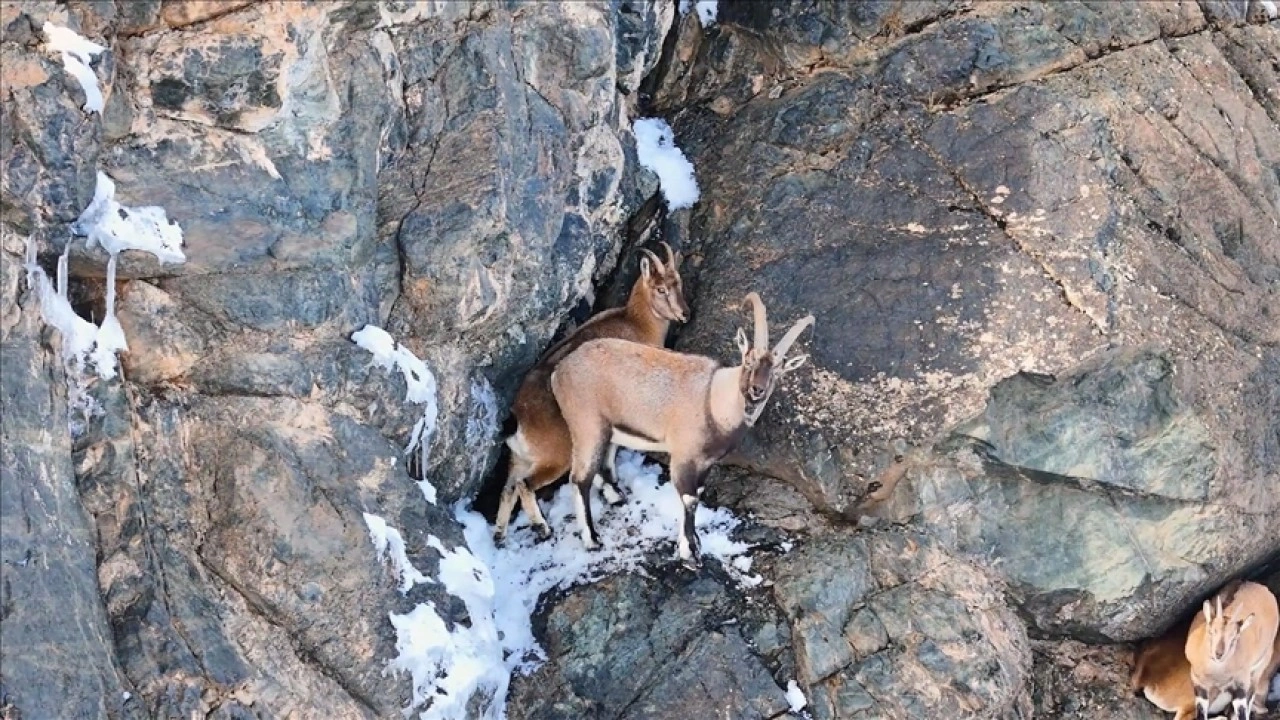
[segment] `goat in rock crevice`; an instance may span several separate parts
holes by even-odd
[[[575,504],[584,543],[589,550],[598,547],[598,538],[591,515],[588,493],[592,479],[599,471],[611,444],[642,451],[669,453],[672,483],[682,501],[683,517],[677,545],[680,558],[690,565],[697,565],[700,552],[694,522],[698,491],[708,471],[734,447],[759,418],[779,379],[804,364],[807,354],[787,359],[787,353],[802,331],[814,322],[812,314],[795,323],[774,348],[769,350],[766,310],[757,293],[751,292],[744,298],[754,309],[754,344],[749,344],[744,330],[736,332],[741,361],[736,367],[723,367],[714,359],[613,339],[595,340],[584,344],[560,361],[551,378],[551,387],[569,428],[572,441],[571,481],[576,485]]]
[[[560,361],[584,343],[601,338],[616,338],[650,346],[663,346],[671,322],[685,322],[689,312],[679,271],[681,256],[662,241],[667,257],[666,265],[651,251],[641,249],[640,274],[625,306],[606,310],[596,315],[548,350],[525,378],[517,393],[513,408],[518,430],[505,442],[512,451],[508,477],[500,498],[493,539],[500,544],[504,541],[515,503],[518,498],[539,539],[550,537],[551,531],[537,503],[535,492],[555,482],[570,470],[572,449],[570,433],[550,385],[551,376]],[[600,478],[602,492],[609,504],[618,505],[624,500],[613,476],[615,447],[608,449],[608,474]]]

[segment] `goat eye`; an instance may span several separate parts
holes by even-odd
[[[666,295],[668,290],[664,287],[658,287],[656,290],[658,294],[662,295]]]

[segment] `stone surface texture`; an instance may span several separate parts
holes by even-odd
[[[413,694],[409,677],[386,669],[397,650],[389,613],[460,603],[432,584],[401,594],[393,568],[378,559],[362,515],[375,513],[404,534],[409,558],[428,575],[439,565],[426,537],[463,544],[452,503],[490,500],[509,403],[523,375],[553,338],[594,310],[621,303],[637,271],[638,248],[663,238],[682,250],[691,318],[670,344],[731,363],[747,291],[763,296],[775,337],[807,312],[817,320],[796,346],[812,360],[781,383],[760,421],[712,476],[703,501],[738,512],[761,585],[746,587],[712,560],[694,574],[656,551],[643,572],[615,575],[542,598],[534,628],[550,660],[511,684],[509,718],[1033,718],[1153,720],[1163,715],[1127,689],[1131,643],[1160,633],[1229,578],[1253,575],[1280,584],[1280,21],[1262,1],[1068,2],[873,1],[724,2],[708,27],[672,0],[603,0],[567,3],[229,0],[22,0],[0,4],[0,573],[0,718],[398,718]],[[115,306],[129,343],[118,377],[89,384],[93,415],[73,415],[60,333],[45,324],[23,265],[30,246],[48,274],[68,244],[71,305],[94,322],[104,316],[107,253],[72,233],[104,171],[125,206],[159,205],[184,229],[186,263],[165,265],[135,250],[119,256]],[[429,366],[438,385],[438,422],[423,454],[404,450],[423,409],[405,401],[405,382],[349,340],[365,323],[384,327]],[[631,120],[662,115],[696,169],[702,197],[692,209],[666,212],[655,176],[638,165]],[[45,42],[48,22],[107,47],[90,63],[106,105],[89,114],[81,87]],[[793,713],[784,692],[794,680],[808,705]],[[425,501],[418,479],[438,489],[436,504]]]

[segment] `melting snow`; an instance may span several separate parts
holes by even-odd
[[[76,314],[68,299],[67,267],[71,241],[66,244],[58,262],[56,287],[38,264],[34,241],[28,239],[26,265],[27,284],[36,293],[44,321],[61,334],[64,365],[67,373],[69,409],[82,414],[85,419],[101,411],[88,392],[89,380],[86,375],[91,363],[101,379],[115,378],[117,371],[116,353],[128,350],[127,339],[114,310],[117,257],[122,250],[135,249],[150,252],[162,261],[183,262],[181,231],[176,222],[168,220],[160,207],[125,208],[114,200],[115,185],[104,173],[98,172],[94,199],[71,227],[75,233],[88,235],[86,246],[99,242],[110,255],[106,275],[105,317],[99,327]],[[52,42],[71,48],[68,52],[88,52],[88,47],[98,47],[68,30],[45,24],[45,31]],[[72,435],[78,435],[83,425],[71,418],[70,424]]]
[[[366,324],[362,329],[353,333],[350,339],[373,355],[373,364],[390,371],[398,369],[402,374],[407,385],[406,401],[424,406],[422,417],[416,422],[405,450],[406,454],[419,451],[420,467],[425,473],[431,440],[435,434],[438,416],[437,381],[425,363],[381,328]],[[426,500],[432,504],[436,504],[436,489],[428,480],[424,479],[418,483]]]
[[[788,681],[786,693],[786,698],[790,706],[791,713],[797,713],[807,705],[807,700],[804,693],[799,687],[796,681],[793,679]]]
[[[47,48],[60,53],[64,68],[76,79],[84,91],[86,99],[83,109],[87,112],[102,112],[104,104],[97,78],[90,65],[93,57],[104,52],[107,48],[86,39],[70,29],[54,25],[46,21],[41,29],[45,35]]]
[[[416,583],[432,583],[432,579],[423,574],[413,566],[407,555],[404,539],[398,530],[388,525],[382,517],[365,512],[363,516],[367,526],[379,560],[383,560],[388,554],[401,580],[401,593],[407,593]]]
[[[98,171],[94,199],[71,227],[79,235],[87,235],[86,246],[91,247],[98,243],[113,256],[124,250],[135,249],[151,253],[162,263],[183,263],[186,259],[183,250],[183,233],[177,222],[168,218],[164,209],[158,206],[126,207],[115,200],[115,183],[105,173]]]
[[[593,513],[605,549],[588,553],[576,533],[571,486],[562,486],[544,512],[556,535],[545,543],[535,543],[524,514],[513,521],[505,547],[495,548],[487,520],[459,503],[454,513],[463,526],[467,546],[447,550],[437,537],[428,537],[428,545],[441,554],[439,581],[466,604],[470,624],[456,624],[451,631],[431,602],[421,603],[406,615],[391,614],[399,653],[389,667],[411,674],[415,690],[409,713],[431,702],[420,714],[421,720],[442,720],[469,717],[466,704],[475,695],[483,699],[478,716],[486,720],[505,719],[505,699],[512,672],[531,672],[546,656],[534,637],[531,619],[540,597],[549,590],[589,583],[619,571],[641,571],[646,554],[661,546],[673,547],[682,506],[672,487],[659,484],[659,468],[636,453],[620,449],[617,458],[618,481],[629,493],[624,506],[607,509],[599,498],[592,497]],[[705,556],[718,557],[740,582],[759,582],[759,577],[746,575],[751,565],[735,560],[750,548],[728,537],[740,522],[728,510],[699,507],[695,520]]]
[[[698,0],[695,4],[689,0],[680,0],[679,5],[679,11],[681,15],[686,15],[690,10],[692,5],[701,23],[705,28],[715,23],[718,12],[718,4],[717,0]]]
[[[673,131],[664,120],[657,118],[641,118],[634,121],[633,130],[636,139],[638,159],[641,165],[657,174],[662,192],[670,209],[675,210],[690,207],[698,200],[700,193],[692,164],[675,144]]]

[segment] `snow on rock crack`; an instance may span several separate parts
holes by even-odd
[[[433,582],[431,578],[423,574],[412,564],[407,555],[406,547],[403,537],[398,530],[390,526],[379,516],[364,512],[363,516],[369,531],[378,559],[382,560],[389,555],[393,565],[401,579],[400,592],[407,593],[415,584]]]
[[[423,414],[411,431],[405,453],[419,452],[420,466],[425,471],[431,441],[435,433],[438,417],[437,381],[425,363],[380,327],[366,324],[363,328],[353,333],[349,339],[373,355],[373,364],[389,371],[399,370],[406,381],[406,401],[423,406]],[[418,483],[426,500],[432,504],[436,504],[436,489],[428,480],[424,479]]]
[[[674,210],[691,207],[699,198],[700,192],[696,181],[694,167],[675,143],[673,129],[661,118],[639,118],[633,124],[633,132],[636,138],[637,156],[640,164],[658,175],[660,187],[669,209]]]
[[[95,74],[90,66],[93,57],[105,51],[106,47],[88,40],[70,29],[54,25],[46,21],[41,29],[46,37],[46,45],[49,50],[60,53],[64,68],[76,79],[85,93],[86,99],[83,109],[87,112],[101,113],[104,107],[103,97]]]

